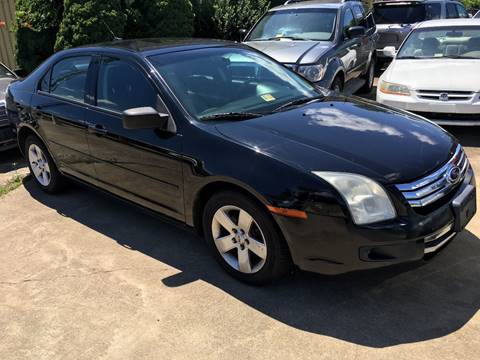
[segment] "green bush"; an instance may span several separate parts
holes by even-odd
[[[52,0],[48,1],[42,0],[16,0],[16,31],[17,45],[16,56],[17,64],[24,72],[29,73],[53,53],[56,36],[61,21],[63,10],[63,0]]]
[[[270,0],[215,0],[214,7],[213,22],[215,27],[215,31],[218,36],[225,39],[235,40],[239,40],[239,29],[250,29],[255,23],[264,13],[270,7]]]
[[[112,31],[117,37],[122,37],[126,22],[125,5],[124,0],[110,0],[106,1],[96,0],[64,0],[64,10],[63,19],[56,39],[55,50],[59,50],[63,49],[87,44],[113,40]]]
[[[193,35],[194,29],[194,16],[191,0],[134,0],[128,10],[128,20],[126,30],[126,34],[128,38],[161,37],[189,37]]]
[[[215,0],[192,0],[193,10],[195,15],[194,20],[194,33],[195,37],[207,38],[218,37],[215,29],[215,25],[213,20],[214,10],[214,6]]]

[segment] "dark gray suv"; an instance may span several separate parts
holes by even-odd
[[[245,38],[245,43],[263,52],[299,73],[309,80],[323,87],[340,91],[344,90],[345,85],[349,85],[349,93],[360,89],[366,92],[370,91],[373,85],[375,62],[375,43],[377,35],[373,16],[366,12],[361,2],[357,1],[321,0],[311,0],[309,1],[288,1],[285,5],[272,8],[261,18]]]
[[[382,0],[374,2],[373,7],[373,14],[376,23],[379,36],[377,43],[377,57],[380,65],[391,60],[383,54],[384,47],[393,46],[398,49],[415,24],[421,22],[428,20],[455,18],[470,18],[463,4],[458,1],[452,0],[416,0],[412,1],[394,0]]]

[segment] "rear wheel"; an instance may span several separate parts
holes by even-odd
[[[26,139],[24,152],[27,159],[30,172],[38,186],[44,191],[50,193],[58,192],[64,186],[64,180],[62,176],[59,172],[56,166],[42,141],[38,139],[38,137],[31,135]]]
[[[229,191],[216,194],[207,202],[204,212],[203,225],[207,242],[219,262],[225,270],[238,279],[252,284],[259,285],[271,282],[285,275],[291,268],[291,262],[288,248],[282,236],[277,229],[271,218],[266,211],[248,197],[236,192]]]
[[[333,81],[330,88],[331,90],[339,93],[343,91],[344,87],[344,82],[342,77],[338,75],[337,75]]]

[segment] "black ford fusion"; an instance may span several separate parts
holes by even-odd
[[[68,177],[79,180],[196,228],[203,235],[221,265],[236,278],[255,284],[265,283],[280,277],[295,265],[301,269],[327,274],[334,274],[418,260],[442,247],[465,227],[476,211],[474,174],[463,149],[451,135],[427,120],[359,98],[349,98],[320,89],[266,56],[243,45],[224,42],[146,40],[119,42],[69,50],[54,55],[28,77],[11,85],[7,95],[8,117],[17,124],[18,141],[39,187],[50,194],[60,190]]]

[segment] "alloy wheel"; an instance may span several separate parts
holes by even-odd
[[[236,270],[242,273],[251,274],[255,273],[262,269],[265,264],[267,257],[267,245],[263,233],[258,224],[248,212],[236,206],[229,205],[219,208],[214,214],[211,225],[213,238],[217,249],[227,264]]]
[[[34,175],[37,180],[41,185],[46,187],[50,184],[51,178],[51,174],[50,169],[47,158],[43,152],[40,147],[35,144],[30,144],[28,152],[28,160]]]

